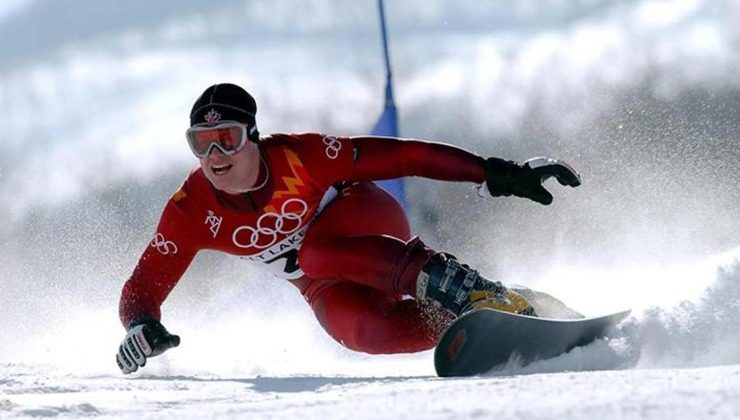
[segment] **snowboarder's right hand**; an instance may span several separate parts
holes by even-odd
[[[180,340],[179,336],[170,334],[160,322],[150,319],[144,319],[133,323],[129,328],[127,333],[119,348],[116,360],[119,367],[124,374],[128,374],[134,372],[140,367],[145,366],[147,359],[161,354],[170,348],[179,346]]]

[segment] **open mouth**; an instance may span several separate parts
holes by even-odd
[[[231,164],[225,164],[221,165],[214,165],[210,168],[214,174],[218,176],[221,176],[225,174],[231,169],[233,165]]]

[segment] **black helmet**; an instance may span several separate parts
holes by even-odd
[[[244,89],[234,84],[228,83],[222,83],[208,87],[195,102],[190,113],[190,124],[191,126],[201,123],[209,123],[224,120],[231,120],[246,123],[249,127],[248,136],[251,141],[258,141],[259,135],[257,128],[255,116],[257,111],[257,107],[255,99]]]

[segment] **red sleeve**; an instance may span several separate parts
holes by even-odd
[[[416,140],[400,139],[385,137],[368,137],[352,137],[351,140],[356,154],[350,181],[364,181],[390,179],[411,176],[418,176],[433,179],[448,181],[463,181],[483,184],[485,177],[485,159],[463,149],[447,144]]]
[[[368,181],[399,178],[409,176],[418,176],[438,180],[483,183],[485,178],[485,159],[463,149],[447,144],[417,140],[370,136],[352,137],[336,137],[313,133],[292,135],[293,144],[312,177],[321,185],[328,186],[340,181]]]
[[[314,133],[303,133],[301,134],[294,134],[290,136],[293,147],[309,174],[312,180],[322,187],[328,187],[337,182],[348,180],[351,175],[354,162],[354,151],[352,142],[349,137],[337,137]]]
[[[124,284],[119,304],[119,318],[126,329],[134,321],[141,318],[151,318],[157,320],[161,318],[160,306],[185,272],[197,252],[192,235],[189,228],[195,224],[189,223],[187,215],[187,182],[176,192],[168,202],[161,216],[156,232],[141,256],[131,276]]]

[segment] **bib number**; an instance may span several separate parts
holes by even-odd
[[[273,274],[281,278],[292,280],[302,277],[304,274],[298,263],[298,253],[306,233],[308,226],[304,227],[257,255],[246,257],[248,260],[260,263],[265,268]]]

